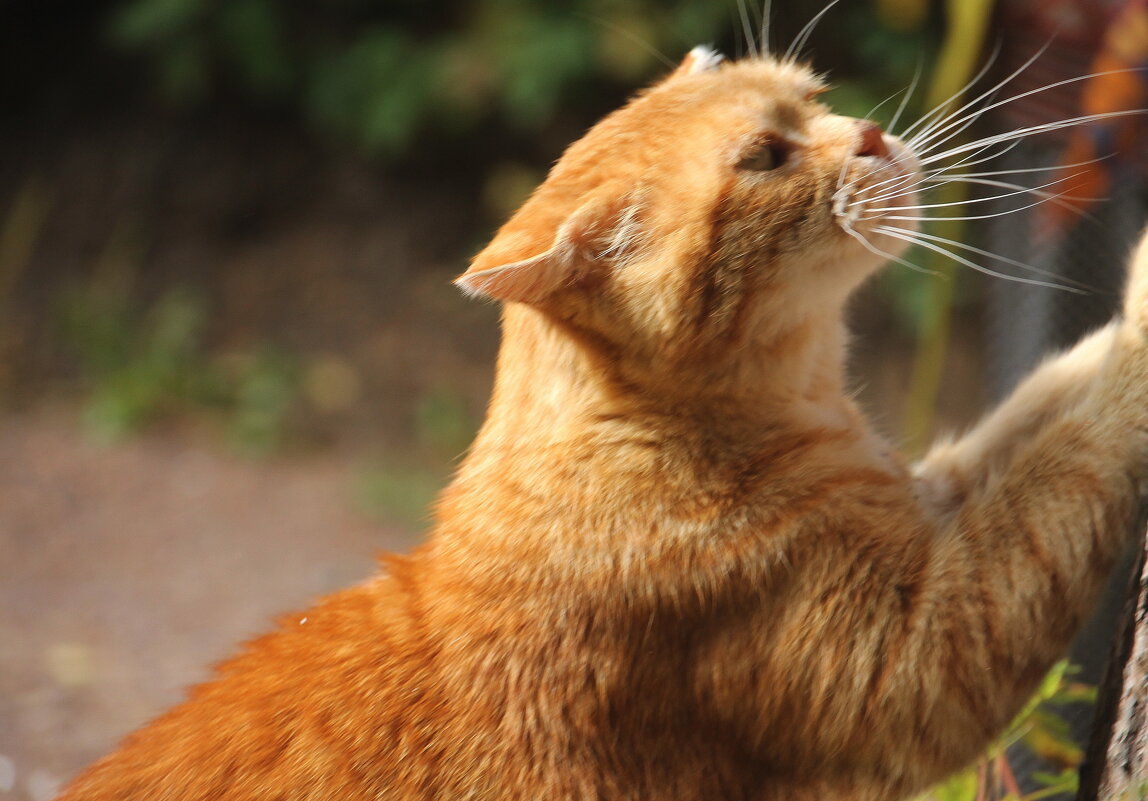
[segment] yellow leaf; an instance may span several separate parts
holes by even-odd
[[[929,105],[934,106],[944,102],[958,92],[969,80],[979,59],[993,4],[992,0],[947,0],[945,7],[947,27],[944,44],[938,60],[930,89]]]
[[[924,21],[928,6],[928,0],[877,0],[877,9],[879,17],[884,24],[895,30],[903,32],[913,31],[919,29]]]

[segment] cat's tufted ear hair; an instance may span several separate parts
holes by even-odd
[[[670,79],[716,69],[724,59],[721,53],[707,46],[698,45],[691,49],[680,64],[670,75]]]
[[[620,204],[591,199],[581,206],[560,225],[550,247],[532,255],[521,253],[529,246],[512,232],[502,232],[482,251],[475,258],[467,271],[453,282],[469,295],[505,301],[537,303],[564,285],[572,285],[609,260],[614,253],[625,248],[616,240],[633,221],[633,210],[623,211]]]

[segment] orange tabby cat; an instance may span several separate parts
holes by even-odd
[[[440,506],[431,540],[408,557],[387,557],[382,574],[292,617],[219,668],[218,676],[73,781],[63,799],[116,799],[322,799],[665,799],[894,799],[910,795],[974,758],[1015,712],[1068,642],[1129,532],[1148,456],[1148,243],[1135,254],[1125,317],[1039,369],[1005,404],[962,440],[938,447],[913,471],[872,431],[843,391],[845,298],[903,243],[885,230],[911,230],[912,193],[885,190],[910,183],[920,168],[906,147],[871,124],[833,115],[815,99],[823,85],[801,65],[764,58],[729,64],[699,48],[670,76],[603,121],[568,151],[544,183],[457,281],[470,293],[505,301],[504,340],[488,419]]]

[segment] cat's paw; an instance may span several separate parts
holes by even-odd
[[[1125,320],[1142,335],[1148,335],[1148,228],[1146,228],[1134,250],[1129,261],[1123,309]]]

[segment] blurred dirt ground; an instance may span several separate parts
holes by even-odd
[[[370,521],[354,510],[350,464],[331,455],[258,463],[242,460],[187,436],[147,436],[111,447],[93,444],[65,412],[0,416],[0,509],[4,510],[0,547],[0,799],[43,801],[85,764],[109,750],[121,736],[180,699],[185,686],[205,678],[210,665],[234,651],[236,643],[265,630],[279,613],[306,606],[313,597],[369,576],[378,550],[406,550],[416,536]]]

